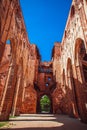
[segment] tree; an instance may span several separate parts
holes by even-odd
[[[44,95],[41,99],[40,101],[41,111],[48,112],[50,112],[50,108],[51,102],[48,96],[46,95]]]

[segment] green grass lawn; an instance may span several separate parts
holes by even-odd
[[[2,127],[8,124],[8,122],[0,122],[0,127]]]
[[[18,116],[11,116],[13,115],[9,116],[9,118],[16,118]]]

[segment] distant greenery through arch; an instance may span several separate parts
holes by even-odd
[[[51,102],[48,96],[46,95],[45,95],[41,97],[40,101],[41,113],[50,113],[51,106]]]

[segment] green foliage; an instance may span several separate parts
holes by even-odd
[[[18,116],[14,116],[10,115],[9,118],[16,118]]]
[[[50,108],[51,102],[48,96],[46,95],[44,95],[41,99],[40,101],[41,111],[50,112]]]
[[[8,122],[0,122],[0,127],[2,127],[6,125],[7,125]]]

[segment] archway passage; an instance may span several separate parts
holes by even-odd
[[[45,95],[41,97],[40,102],[40,107],[41,113],[50,113],[51,111],[51,102],[50,98],[46,95]]]

